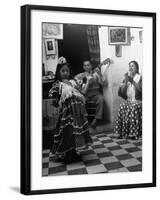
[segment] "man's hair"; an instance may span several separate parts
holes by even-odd
[[[84,65],[84,62],[90,62],[90,64],[92,64],[90,60],[91,59],[86,59],[88,58],[82,60],[84,61],[82,62]]]

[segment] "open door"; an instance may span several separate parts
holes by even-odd
[[[99,41],[98,28],[97,26],[87,25],[67,24],[63,24],[63,40],[58,40],[58,51],[59,57],[64,56],[70,64],[71,64],[74,75],[83,72],[83,66],[82,68],[83,59],[86,58],[92,61],[93,66],[97,66],[100,62],[100,52]],[[110,108],[109,108],[105,98],[104,96],[105,101],[104,112],[104,119],[105,123],[110,123]]]
[[[59,58],[60,56],[64,56],[70,64],[71,64],[74,75],[83,71],[82,64],[83,58],[85,57],[89,57],[89,52],[87,36],[86,27],[88,26],[84,25],[80,25],[64,24],[63,29],[63,40],[59,40],[58,43]]]

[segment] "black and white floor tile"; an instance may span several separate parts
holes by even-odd
[[[74,163],[68,164],[60,163],[54,161],[54,156],[50,154],[50,150],[44,150],[42,160],[42,176],[68,175],[85,174],[105,173],[122,172],[133,172],[142,170],[142,139],[137,140],[117,139],[111,132],[110,134],[106,133],[100,133],[102,134],[92,135],[93,143],[89,149],[79,152],[82,158],[82,161]]]

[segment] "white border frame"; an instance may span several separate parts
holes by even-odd
[[[50,11],[32,10],[31,13],[31,62],[31,81],[32,85],[31,92],[31,190],[41,190],[65,188],[80,187],[105,186],[132,184],[152,183],[152,139],[152,130],[153,126],[152,121],[152,79],[151,74],[153,73],[152,64],[152,51],[153,53],[152,44],[152,17],[143,17],[123,16],[119,15],[83,13],[55,11]],[[59,23],[91,24],[113,26],[118,26],[120,21],[121,26],[143,27],[144,32],[143,37],[143,61],[145,67],[143,67],[143,116],[143,133],[143,172],[121,173],[114,173],[87,175],[60,176],[46,177],[42,177],[42,89],[41,85],[42,77],[41,62],[42,58],[41,35],[41,23],[45,21]]]

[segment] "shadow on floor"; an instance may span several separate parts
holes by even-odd
[[[10,189],[11,190],[17,193],[20,193],[20,188],[15,186],[11,186],[9,187]]]

